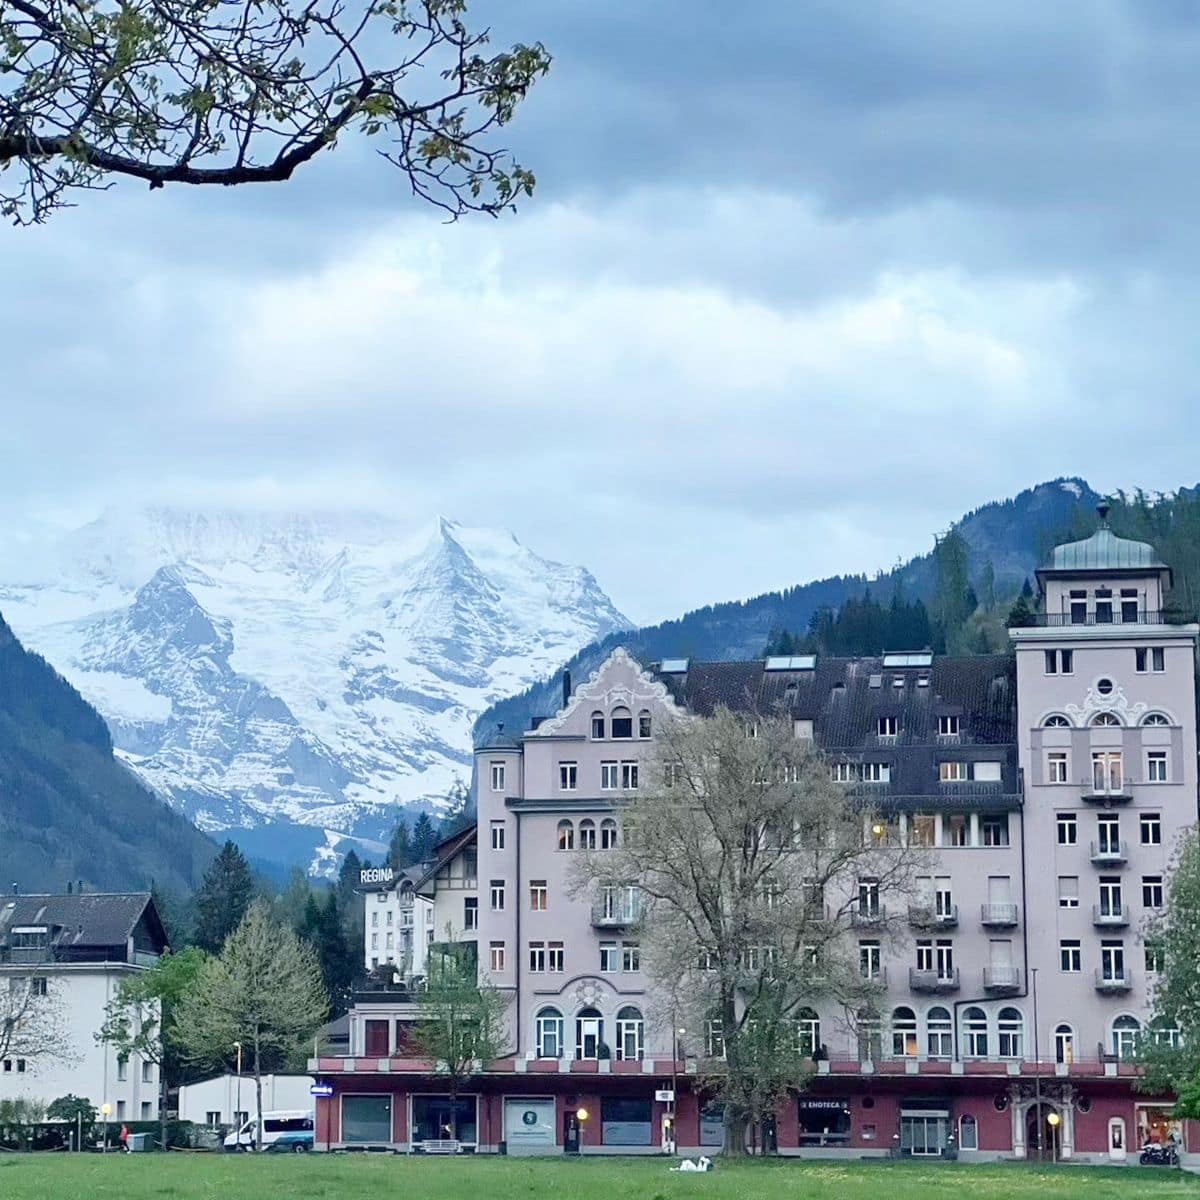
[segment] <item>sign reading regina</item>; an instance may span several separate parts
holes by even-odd
[[[390,883],[394,877],[394,869],[390,867],[380,867],[360,870],[360,884]]]

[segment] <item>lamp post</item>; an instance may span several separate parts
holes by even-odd
[[[101,1106],[101,1113],[103,1118],[102,1147],[102,1153],[107,1153],[107,1141],[108,1119],[112,1111],[112,1107],[110,1103],[106,1101]]]
[[[240,1106],[242,1063],[242,1045],[240,1041],[235,1041],[234,1045],[236,1052],[236,1096],[234,1118],[234,1123],[237,1145],[240,1150],[241,1145],[240,1134],[240,1118],[241,1110]]]
[[[676,1027],[673,1031],[672,1076],[672,1096],[670,1110],[671,1153],[678,1156],[678,1136],[677,1123],[678,1101],[678,1064],[680,1045],[680,1039],[686,1032],[686,1028]]]
[[[1037,1114],[1037,1146],[1039,1163],[1043,1162],[1043,1115],[1041,1109],[1041,1088],[1039,1026],[1037,980],[1038,968],[1034,967],[1031,971],[1032,985],[1033,1031],[1035,1082],[1035,1110]]]
[[[1052,1161],[1057,1164],[1058,1142],[1058,1128],[1061,1121],[1060,1115],[1056,1112],[1051,1112],[1046,1119],[1047,1124],[1051,1127]]]

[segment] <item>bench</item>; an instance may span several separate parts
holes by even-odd
[[[427,1139],[420,1144],[422,1152],[428,1154],[458,1154],[461,1148],[460,1143],[457,1139]]]

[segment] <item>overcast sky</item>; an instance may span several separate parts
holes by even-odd
[[[1185,0],[1070,4],[813,0],[471,1],[496,22],[497,40],[543,39],[556,61],[505,137],[539,176],[537,195],[514,216],[447,224],[406,197],[400,177],[349,143],[290,184],[243,190],[154,191],[128,181],[35,229],[0,229],[4,419],[0,493],[7,519],[84,520],[107,506],[152,501],[203,507],[361,508],[506,526],[538,553],[588,565],[618,605],[639,622],[839,571],[872,570],[928,548],[933,533],[969,508],[1059,474],[1081,474],[1099,489],[1197,482],[1196,326],[1200,288],[1200,12]]]

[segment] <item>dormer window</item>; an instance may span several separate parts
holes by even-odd
[[[895,716],[880,716],[877,721],[877,732],[879,737],[884,738],[895,738],[898,734],[898,718]]]
[[[595,740],[601,740],[605,738],[606,734],[606,723],[604,713],[596,710],[591,717],[591,737]]]
[[[628,708],[618,706],[612,710],[611,721],[611,738],[616,739],[631,739],[633,735],[633,725],[632,716]]]
[[[956,715],[941,715],[938,719],[938,734],[942,737],[958,737],[960,734],[960,717]]]

